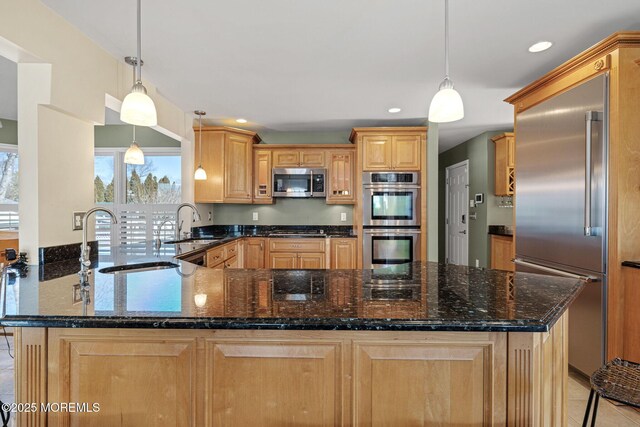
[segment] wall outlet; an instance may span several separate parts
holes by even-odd
[[[84,217],[86,212],[73,212],[73,217],[72,230],[74,231],[83,229],[83,219]]]
[[[475,267],[479,267],[479,259],[476,259],[475,262]]]
[[[252,216],[253,221],[257,221],[259,220],[259,216],[258,212],[254,212],[253,211]]]
[[[476,205],[475,200],[471,199],[469,202],[469,207],[474,208]]]
[[[212,221],[212,213],[210,210],[208,213],[208,221]]]
[[[340,215],[340,221],[345,222],[347,221],[347,214],[346,212],[342,212]]]

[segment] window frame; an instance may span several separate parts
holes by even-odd
[[[18,199],[18,203],[13,204],[7,203],[0,203],[0,212],[17,212],[18,221],[17,222],[17,227],[13,228],[0,228],[0,230],[5,231],[16,231],[20,229],[19,210],[20,202]],[[18,175],[19,171],[20,158],[19,156],[18,145],[4,143],[0,143],[0,152],[9,152],[13,153],[18,154]],[[9,223],[12,224],[12,221]]]

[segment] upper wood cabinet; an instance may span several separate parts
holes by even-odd
[[[273,203],[272,192],[272,152],[269,150],[262,150],[256,149],[254,152],[254,170],[253,199],[253,203],[258,204],[269,204]]]
[[[296,150],[289,150],[285,149],[279,150],[273,150],[273,168],[300,167],[321,168],[325,166],[325,153],[323,149],[312,149]]]
[[[419,171],[421,167],[422,145],[426,138],[426,128],[361,128],[352,130],[351,139],[352,143],[359,138],[363,156],[363,171],[390,170]]]
[[[328,174],[327,193],[326,204],[355,204],[355,150],[334,150],[326,153],[329,159],[328,166]]]
[[[515,191],[515,138],[514,134],[510,132],[506,132],[491,138],[495,145],[495,177],[494,194],[500,196],[506,196],[513,195]]]
[[[196,143],[195,156],[195,165],[201,164],[207,174],[207,179],[202,181],[195,181],[195,201],[199,203],[252,203],[253,169],[253,144],[261,142],[259,136],[253,132],[226,127],[207,127],[202,129],[202,159],[199,158],[200,148]],[[199,129],[194,129],[197,133]]]

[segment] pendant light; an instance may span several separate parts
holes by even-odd
[[[157,115],[155,106],[153,100],[149,97],[141,79],[141,69],[142,61],[137,61],[137,68],[138,74],[130,93],[125,98],[122,104],[120,115],[121,121],[135,125],[142,126],[153,126],[157,125]],[[137,58],[141,59],[141,0],[137,0]]]
[[[202,168],[201,164],[202,156],[202,116],[206,114],[206,112],[201,110],[195,110],[194,113],[199,116],[199,164],[194,174],[194,180],[206,180],[207,176],[206,171]]]
[[[429,121],[437,123],[453,122],[464,118],[464,109],[462,100],[459,94],[454,88],[453,82],[449,78],[449,36],[448,23],[449,19],[448,4],[448,0],[445,0],[445,77],[439,87],[439,90],[433,98],[430,105],[428,117]]]
[[[137,126],[133,125],[133,140],[130,146],[125,153],[124,158],[124,164],[143,165],[144,163],[144,154],[138,145],[136,141],[136,127]]]
[[[132,142],[130,146],[125,153],[124,158],[124,164],[144,165],[144,154],[138,145],[136,141],[136,125],[133,125],[133,138]],[[138,64],[138,58],[134,57],[127,56],[124,61],[133,67],[133,79],[135,85],[136,77],[136,67],[137,65],[143,66],[143,60]]]

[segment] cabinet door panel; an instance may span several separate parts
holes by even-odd
[[[325,269],[325,253],[298,253],[298,268],[303,269]]]
[[[220,153],[223,149],[224,145],[224,133],[220,132],[210,132],[204,131],[202,134],[202,149],[200,149],[199,141],[196,145],[194,165],[201,165],[207,174],[207,180],[194,180],[194,200],[198,203],[219,203],[223,201],[223,191],[222,186],[218,184],[223,182],[224,160]],[[202,154],[200,158],[200,150]]]
[[[500,418],[504,419],[504,413],[495,413],[492,405],[504,402],[504,396],[494,396],[492,389],[492,345],[488,343],[471,344],[460,342],[458,347],[451,344],[421,343],[394,344],[354,343],[354,376],[355,380],[354,425],[381,425],[398,426],[431,425],[500,425]]]
[[[277,168],[292,167],[297,167],[300,162],[299,152],[295,151],[275,150],[273,153],[273,167]]]
[[[293,269],[297,268],[297,253],[289,253],[283,252],[281,253],[271,253],[269,256],[269,268],[276,269]]]
[[[330,269],[352,269],[356,268],[356,243],[357,239],[332,239],[330,248],[331,252],[330,256],[331,262]]]
[[[321,168],[325,166],[325,153],[321,150],[318,149],[314,150],[304,150],[300,152],[300,166],[305,167],[314,167]]]
[[[334,426],[342,424],[342,409],[341,344],[333,342],[293,341],[282,343],[254,340],[244,340],[240,342],[209,341],[206,346],[209,390],[214,390],[204,405],[209,411],[209,418],[214,426],[265,426],[269,427],[290,426]]]
[[[393,169],[411,171],[419,171],[421,162],[421,151],[420,147],[421,143],[421,135],[401,135],[392,137],[392,162]]]
[[[273,202],[272,195],[272,167],[271,150],[254,150],[254,174],[253,203],[263,203],[268,204]]]
[[[491,241],[491,255],[490,265],[492,269],[515,271],[515,264],[511,261],[515,256],[513,237],[505,236],[491,235],[490,239]]]
[[[50,372],[49,381],[51,402],[95,402],[100,404],[100,413],[82,412],[49,412],[49,425],[94,426],[110,426],[114,425],[152,427],[160,425],[185,426],[195,426],[195,409],[196,365],[195,361],[196,339],[163,337],[156,340],[150,338],[142,342],[122,337],[101,335],[87,336],[65,336],[64,331],[51,331],[50,341],[51,357],[55,359],[56,370]]]
[[[328,173],[329,181],[328,185],[327,202],[329,204],[333,203],[338,204],[350,204],[355,203],[354,164],[355,166],[354,157],[355,153],[352,151],[346,151],[342,152],[338,151],[329,154],[329,169]]]
[[[364,161],[363,170],[388,170],[392,168],[391,137],[389,136],[383,136],[365,135],[362,142]]]
[[[225,191],[225,202],[244,203],[251,203],[252,167],[252,143],[251,138],[243,135],[227,134],[225,146],[225,179],[224,183]]]
[[[264,250],[266,244],[265,239],[261,238],[248,238],[245,243],[245,264],[244,268],[250,269],[265,268]]]

